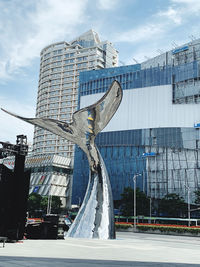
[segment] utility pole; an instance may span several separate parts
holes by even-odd
[[[134,188],[134,225],[133,230],[135,233],[136,229],[136,180],[138,176],[141,176],[141,174],[136,174],[133,176]]]
[[[51,188],[52,184],[51,183],[48,197],[47,209],[47,213],[48,215],[51,214],[52,199]]]
[[[151,195],[149,201],[150,199],[150,212],[149,210],[150,214],[149,213],[150,216],[150,222],[151,224],[152,211],[151,213],[152,207],[152,200]]]
[[[191,212],[190,205],[190,189],[189,184],[187,187],[185,184],[185,187],[187,190],[188,206],[188,225],[189,227],[191,223],[190,220],[191,219],[190,216]]]
[[[188,226],[190,226],[190,190],[189,185],[187,189],[188,191],[188,217],[189,221],[188,222]]]

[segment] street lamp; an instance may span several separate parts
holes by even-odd
[[[48,197],[47,210],[47,214],[51,214],[52,199],[52,184],[50,184],[50,187]]]
[[[138,176],[141,176],[141,174],[136,174],[133,176],[134,188],[134,225],[133,230],[136,231],[136,180]]]
[[[150,210],[149,211],[150,215],[149,213],[150,219],[150,224],[151,222],[152,212],[151,214],[152,207],[152,200],[151,195],[149,200],[150,202]]]
[[[51,214],[51,210],[52,200],[52,195],[50,194],[49,193],[48,198],[47,209],[47,213],[48,215]]]
[[[190,206],[190,187],[185,185],[186,190],[187,188],[188,198],[188,226],[190,226],[190,211],[191,213]]]

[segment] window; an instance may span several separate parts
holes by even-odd
[[[73,81],[73,77],[67,77],[63,79],[64,83],[66,81]]]
[[[73,83],[65,83],[64,82],[63,87],[72,87],[73,85]],[[66,91],[67,90],[63,90],[63,93],[68,93],[73,91],[69,89]]]
[[[54,67],[59,66],[61,66],[61,61],[56,62],[52,63],[53,68]]]
[[[70,95],[65,95],[61,97],[61,99],[62,101],[71,100],[72,96]]]
[[[52,80],[51,84],[57,84],[61,83],[61,80],[59,79],[54,79],[56,80]]]
[[[60,112],[66,112],[67,110],[67,108],[61,108]]]
[[[61,114],[60,117],[60,119],[66,119],[66,114]]]
[[[50,53],[48,53],[43,56],[44,59],[50,56]]]
[[[51,103],[50,105],[49,103],[49,108],[56,108],[60,105],[57,103]]]
[[[67,65],[69,66],[64,66],[65,71],[66,70],[70,70],[73,69],[74,65]]]
[[[51,102],[59,101],[59,97],[58,96],[56,97],[50,97],[49,100]]]
[[[53,51],[54,56],[55,55],[60,54],[62,53],[62,49],[57,50]]]
[[[51,78],[60,78],[61,76],[61,74],[59,73],[55,74],[53,74],[52,73]]]
[[[52,60],[54,61],[61,60],[61,56],[55,56],[57,57],[53,57]]]
[[[87,65],[87,63],[79,63],[76,65],[80,68],[86,67]]]
[[[74,61],[74,59],[69,59],[64,61],[65,63],[66,64],[75,62]]]
[[[46,146],[47,145],[55,144],[56,141],[54,140],[47,140],[46,142]]]
[[[57,95],[61,92],[57,90],[55,91],[53,91],[49,92],[49,94],[50,96]]]
[[[74,75],[74,71],[66,71],[68,72],[64,72],[64,75],[70,76],[71,74],[73,76]]]
[[[61,68],[59,67],[57,68],[52,68],[52,72],[57,72],[61,71]]]
[[[56,114],[57,112],[57,110],[55,109],[51,109],[51,111],[50,109],[48,113],[51,114]]]
[[[60,84],[55,84],[57,85],[51,85],[50,89],[52,90],[59,89],[60,88]],[[58,92],[59,94],[59,91],[55,91]]]

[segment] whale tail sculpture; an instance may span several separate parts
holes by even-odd
[[[114,219],[112,193],[108,176],[104,162],[94,142],[96,135],[106,126],[113,116],[121,103],[122,97],[122,90],[120,84],[115,80],[110,87],[110,88],[99,101],[92,105],[76,111],[73,115],[71,124],[62,121],[45,118],[25,118],[2,109],[5,112],[22,120],[45,129],[49,131],[73,142],[79,146],[86,154],[89,162],[90,170],[89,180],[87,190],[82,205],[76,218],[69,230],[67,236],[72,237],[98,238],[103,239],[115,239]]]

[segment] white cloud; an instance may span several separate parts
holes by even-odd
[[[34,126],[33,126],[14,117],[13,117],[6,113],[1,110],[0,111],[0,141],[8,141],[15,144],[17,135],[22,134],[26,135],[29,143],[33,141],[33,136]],[[22,105],[21,102],[18,102],[9,98],[9,99],[1,97],[0,98],[0,107],[12,112],[13,112],[19,115],[27,117],[35,117],[35,107],[33,106]]]
[[[0,68],[0,78],[7,78],[21,67],[28,66],[35,57],[39,57],[40,51],[47,45],[55,41],[63,40],[74,37],[74,31],[77,25],[81,24],[85,18],[85,8],[88,1],[76,0],[73,1],[69,0],[38,0],[36,1],[32,0],[26,1],[14,0],[9,2],[5,1],[0,1],[0,40],[1,38],[0,50],[1,61]]]
[[[199,7],[200,3],[199,0],[171,0],[172,3],[185,4],[194,5],[198,5]]]
[[[150,24],[143,25],[138,27],[122,33],[118,33],[114,38],[114,41],[119,42],[128,42],[135,43],[143,41],[148,41],[155,38],[155,35],[161,34],[163,32],[164,28],[162,24],[158,24],[148,23]]]
[[[143,24],[142,23],[138,26],[123,32],[118,32],[111,41],[120,42],[125,42],[135,44],[141,43],[146,41],[150,41],[156,43],[157,47],[160,48],[162,43],[162,38],[169,39],[168,41],[170,42],[170,38],[168,38],[168,34],[172,32],[176,32],[178,26],[179,32],[180,34],[181,30],[184,34],[187,34],[185,30],[184,29],[184,25],[188,26],[191,19],[195,16],[199,16],[200,6],[200,0],[170,0],[169,6],[165,9],[159,11],[158,13],[152,14],[152,16],[146,18],[147,23]],[[193,25],[190,26],[191,32],[187,33],[190,35],[195,34]],[[200,26],[200,24],[197,19],[197,25]]]
[[[98,0],[98,7],[99,9],[108,10],[115,8],[117,5],[118,7],[118,4],[119,0]]]
[[[183,22],[187,19],[192,17],[193,16],[199,16],[200,6],[200,1],[198,0],[171,0],[172,7],[171,5],[166,12],[163,12],[163,16],[164,14],[169,17],[168,18],[172,19],[175,23],[179,22]]]
[[[172,8],[174,7],[169,7],[167,11],[162,11],[157,14],[159,16],[164,17],[170,20],[176,24],[181,24],[182,20],[182,17],[178,9]]]

